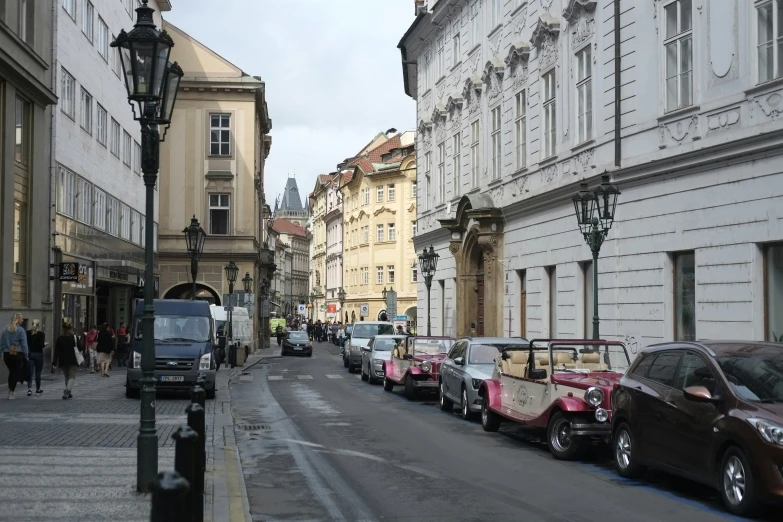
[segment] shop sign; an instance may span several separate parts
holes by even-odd
[[[331,314],[335,314],[337,311],[337,305],[335,304],[328,304],[327,307],[327,313]]]
[[[79,281],[79,270],[80,266],[79,263],[60,263],[59,268],[59,281]]]
[[[73,262],[61,263],[60,273],[62,284],[62,292],[68,294],[92,295],[94,288],[94,268],[89,264],[85,264]],[[71,265],[75,267],[76,277],[73,277],[73,270],[70,266],[66,269],[68,273],[64,272],[63,265]],[[67,275],[69,279],[62,279],[62,275]]]

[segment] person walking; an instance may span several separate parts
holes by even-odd
[[[129,334],[126,323],[122,321],[117,331],[117,351],[118,367],[127,367],[127,347],[129,343]]]
[[[338,346],[342,347],[344,346],[345,330],[342,324],[340,324],[337,331]]]
[[[53,359],[53,368],[61,368],[64,376],[65,384],[63,399],[69,399],[73,397],[72,392],[79,364],[77,356],[78,351],[77,340],[73,327],[69,322],[64,322],[63,325],[62,333],[58,338],[55,345]]]
[[[8,381],[8,399],[13,401],[15,389],[24,365],[28,360],[28,355],[29,351],[27,341],[27,333],[21,325],[23,321],[23,317],[21,313],[13,313],[9,325],[4,329],[0,338],[0,352],[7,367],[9,372]]]
[[[98,331],[96,353],[102,377],[109,377],[108,370],[114,351],[114,337],[111,332],[106,323],[103,323]]]
[[[93,324],[85,335],[85,357],[86,367],[90,369],[90,373],[94,373],[98,371],[97,352],[96,353],[98,335],[98,331],[95,325]]]
[[[36,319],[32,321],[32,328],[27,333],[27,338],[29,353],[29,368],[28,389],[27,396],[32,396],[33,392],[32,390],[33,376],[35,377],[36,392],[37,396],[43,393],[41,386],[41,377],[44,357],[43,352],[45,345],[45,334],[40,327],[40,320]]]

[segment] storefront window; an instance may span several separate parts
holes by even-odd
[[[766,254],[766,307],[767,339],[776,342],[783,342],[783,245],[775,245],[767,247]]]
[[[676,326],[675,335],[676,340],[692,341],[696,339],[695,285],[695,256],[693,252],[683,252],[675,255],[675,276],[674,280],[675,286],[675,322]]]

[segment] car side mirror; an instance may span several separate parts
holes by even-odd
[[[458,357],[454,359],[454,363],[457,365],[462,366],[465,364],[465,361],[463,357]]]
[[[716,403],[720,401],[720,396],[713,396],[707,388],[703,386],[691,386],[684,389],[683,392],[686,399],[696,402],[709,403]]]
[[[362,351],[369,352],[371,351],[371,348],[366,346],[364,347],[362,347]]]
[[[403,355],[403,359],[406,360],[411,360],[413,359],[413,355],[407,353]]]
[[[545,369],[537,368],[529,371],[529,373],[528,377],[533,380],[545,380],[547,377],[547,370]]]

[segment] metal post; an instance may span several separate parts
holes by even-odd
[[[160,138],[158,125],[155,121],[157,103],[147,103],[141,124],[142,144],[142,163],[143,177],[146,190],[145,217],[145,265],[144,302],[142,322],[142,350],[141,367],[142,371],[140,399],[140,425],[137,446],[137,491],[146,493],[157,474],[158,464],[158,439],[156,431],[155,408],[155,382],[154,378],[155,358],[154,333],[154,238],[154,188],[156,184],[159,165]]]
[[[197,284],[196,282],[198,271],[198,260],[196,256],[192,254],[191,263],[192,287],[192,300],[196,299]]]
[[[598,265],[599,250],[593,250],[593,304],[594,308],[593,325],[593,339],[596,340],[600,339],[599,328],[598,296]]]
[[[206,394],[205,390],[198,382],[191,390],[191,401],[196,403],[200,405],[201,407],[205,409],[205,398]]]
[[[198,440],[198,434],[188,426],[182,426],[171,436],[175,441],[175,469],[190,485],[189,491],[185,494],[183,514],[180,520],[197,522],[193,517],[194,505],[197,501],[203,503],[203,496],[196,499],[194,485],[196,481],[197,468],[196,451],[196,444]]]
[[[233,294],[234,284],[230,282],[229,285],[229,319],[228,338],[230,343],[233,336],[233,326],[232,322],[233,314],[233,301],[232,296]]]
[[[205,410],[196,402],[192,402],[186,409],[185,411],[188,417],[188,425],[200,436],[200,441],[198,445],[201,449],[198,455],[201,469],[205,469],[206,428],[205,423]]]
[[[431,292],[431,277],[425,277],[425,283],[427,290],[427,336],[431,336],[431,304],[430,300]]]
[[[152,493],[151,508],[151,522],[161,522],[184,521],[184,510],[185,496],[189,489],[189,483],[176,472],[169,471],[158,474],[154,482],[149,486]]]
[[[195,477],[191,483],[191,487],[193,499],[193,522],[199,522],[203,521],[204,513],[204,498],[206,459],[206,444],[205,413],[203,408],[197,403],[193,402],[185,409],[188,417],[188,425],[198,436],[198,440],[194,451],[195,471]]]

